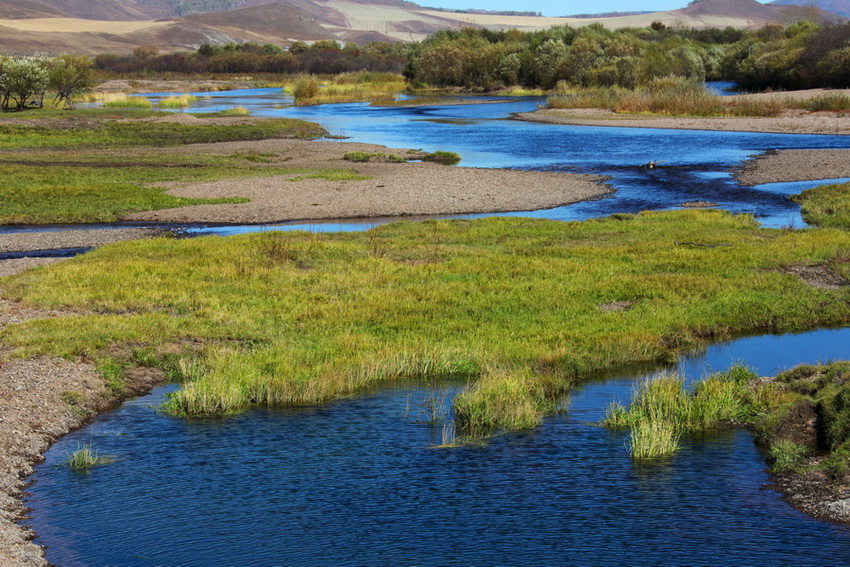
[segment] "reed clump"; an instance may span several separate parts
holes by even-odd
[[[94,467],[111,462],[111,459],[99,455],[97,451],[92,448],[91,444],[78,445],[78,448],[68,456],[65,463],[71,470],[84,472]]]
[[[181,94],[179,95],[171,95],[160,100],[157,106],[161,108],[172,109],[180,109],[187,108],[199,100],[198,97],[187,94]]]
[[[678,440],[682,434],[738,425],[748,412],[747,383],[756,376],[745,369],[736,367],[727,372],[712,375],[696,384],[692,391],[687,391],[683,376],[666,373],[640,383],[627,409],[615,403],[610,407],[603,423],[613,429],[629,428],[630,432],[630,454],[635,458],[649,458],[670,455],[678,450]]]
[[[813,97],[804,102],[804,109],[814,112],[823,111],[831,111],[840,112],[850,110],[850,95],[843,93],[831,93]]]
[[[658,77],[635,89],[627,89],[616,87],[575,88],[565,84],[559,84],[547,100],[547,108],[593,108],[608,109],[618,113],[671,115],[672,116],[738,116],[759,117],[776,116],[784,110],[783,102],[775,100],[764,100],[751,97],[722,97],[712,93],[700,82],[677,76]]]
[[[368,102],[381,103],[394,102],[397,96],[406,91],[407,87],[404,77],[399,74],[363,71],[355,73],[345,73],[321,79],[313,77],[302,77],[297,79],[292,86],[284,88],[291,91],[297,105],[308,105],[351,102]]]
[[[104,94],[101,99],[104,107],[109,108],[140,108],[147,109],[152,107],[151,101],[144,97],[138,96],[131,96],[123,94]]]

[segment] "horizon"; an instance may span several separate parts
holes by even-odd
[[[566,1],[544,0],[530,0],[523,3],[521,8],[517,8],[516,2],[509,0],[415,0],[420,6],[442,8],[452,10],[463,10],[472,9],[498,11],[519,11],[540,12],[543,16],[552,17],[569,16],[579,14],[595,14],[615,12],[651,12],[673,10],[686,7],[690,2],[689,0],[574,0]],[[769,0],[756,0],[765,5]]]

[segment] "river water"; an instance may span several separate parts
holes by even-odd
[[[568,411],[532,432],[500,436],[486,446],[438,449],[443,428],[425,422],[422,406],[432,391],[445,392],[447,405],[460,384],[392,384],[323,406],[254,410],[224,419],[175,419],[152,410],[172,385],[129,403],[55,443],[38,469],[27,504],[34,509],[31,522],[52,563],[64,566],[338,566],[655,565],[850,565],[850,528],[807,518],[767,488],[766,463],[747,432],[736,431],[686,438],[683,449],[672,458],[648,463],[632,463],[625,448],[626,438],[593,425],[611,401],[625,402],[644,370],[598,378],[574,392]],[[801,225],[797,208],[785,198],[802,185],[740,188],[727,172],[747,155],[778,147],[847,147],[847,138],[554,126],[508,120],[509,113],[532,109],[539,101],[412,108],[375,108],[359,104],[290,108],[275,89],[237,93],[218,93],[200,103],[210,111],[240,104],[256,113],[307,118],[356,141],[459,152],[468,166],[566,170],[610,174],[618,193],[609,198],[532,214],[549,218],[574,220],[618,212],[672,208],[687,200],[712,200],[733,211],[754,213],[766,226]],[[714,346],[681,362],[680,369],[692,379],[741,361],[764,375],[801,363],[850,358],[850,328],[797,335],[753,337]],[[81,475],[60,464],[81,443],[89,443],[116,461]],[[301,225],[316,230],[348,230],[372,226],[376,219],[361,222]],[[665,160],[664,168],[648,171],[637,166],[650,160]],[[251,227],[214,230],[240,232]]]

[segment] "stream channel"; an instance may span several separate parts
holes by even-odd
[[[746,431],[728,431],[684,438],[682,451],[668,459],[637,463],[628,458],[626,436],[594,426],[611,401],[626,402],[639,379],[660,369],[637,369],[587,381],[572,394],[567,413],[549,418],[534,432],[498,436],[489,445],[440,449],[444,427],[428,422],[425,407],[436,399],[447,409],[460,383],[394,383],[318,407],[256,409],[224,419],[176,419],[153,410],[173,384],[131,402],[57,441],[37,468],[27,505],[33,508],[30,522],[51,563],[63,566],[322,566],[673,565],[850,565],[850,527],[815,520],[793,509],[768,487],[765,461]],[[846,137],[556,126],[509,120],[510,113],[533,110],[539,99],[487,104],[386,108],[355,104],[294,108],[274,88],[209,94],[192,111],[244,106],[255,114],[298,117],[319,122],[331,132],[361,142],[459,152],[466,166],[564,170],[611,175],[616,194],[599,200],[549,210],[514,214],[575,221],[620,212],[675,208],[688,200],[712,200],[729,211],[753,213],[765,226],[805,226],[787,195],[821,183],[774,184],[745,189],[728,172],[747,156],[772,148],[849,147]],[[710,346],[705,352],[683,358],[678,367],[691,380],[740,362],[767,376],[800,363],[850,359],[850,328],[793,335],[752,337]],[[115,461],[80,475],[60,464],[80,443],[89,443]],[[314,230],[359,230],[384,220],[283,225]],[[196,227],[191,230],[224,234],[271,228],[267,227]],[[651,159],[665,162],[657,171],[638,167]]]

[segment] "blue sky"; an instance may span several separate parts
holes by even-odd
[[[512,0],[414,0],[418,5],[440,7],[452,9],[465,9],[469,8],[495,10],[530,11],[540,12],[545,16],[561,16],[584,13],[598,13],[620,11],[657,11],[677,9],[686,6],[690,0],[526,0],[522,1]],[[765,3],[769,0],[758,0]]]

